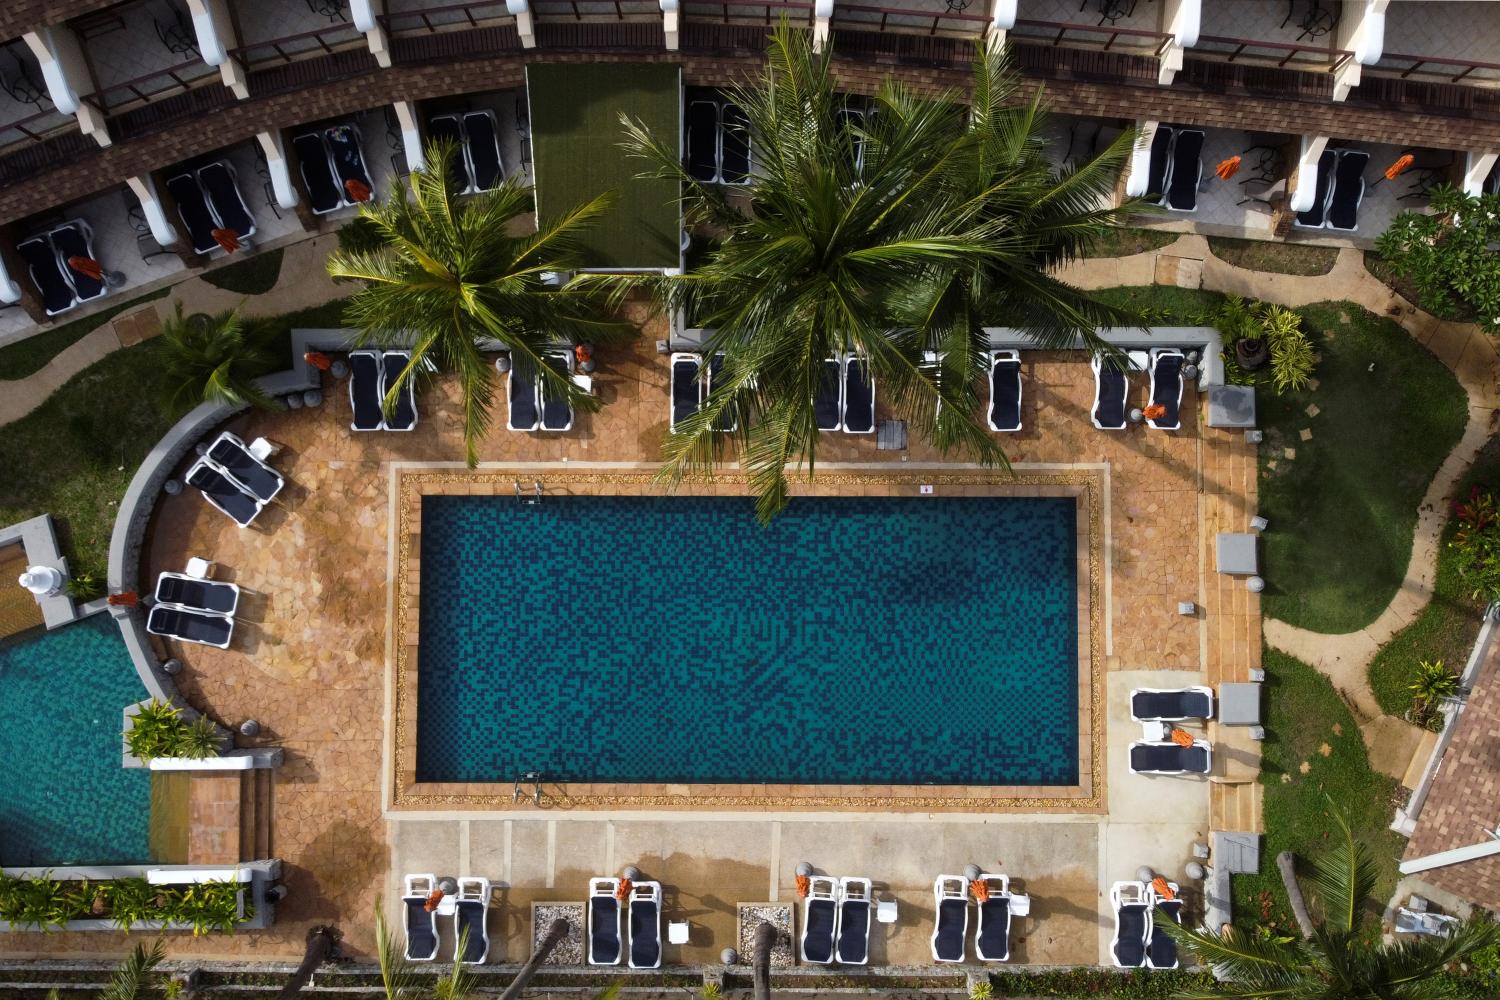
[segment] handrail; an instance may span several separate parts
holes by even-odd
[[[1174,37],[1171,33],[1136,28],[1082,24],[1077,23],[1017,18],[1013,24],[1017,27],[1025,27],[1044,28],[1050,30],[1058,30],[1062,33],[1073,31],[1111,35],[1111,45],[1115,36],[1131,36],[1149,38],[1158,41],[1170,39]]]
[[[733,15],[737,17],[747,17],[754,13],[764,12],[763,22],[768,26],[774,23],[772,11],[778,9],[805,12],[810,20],[815,6],[810,0],[737,0],[684,0],[684,12],[688,15],[687,22],[702,21],[701,17],[694,12],[703,8],[713,7],[722,9],[722,23],[731,24],[731,8],[737,8]]]
[[[13,122],[5,123],[0,123],[0,134],[14,129],[20,132],[29,139],[38,142],[45,141],[45,136],[34,131],[27,127],[31,123],[48,116],[57,115],[61,116],[63,120],[62,124],[71,124],[76,126],[76,119],[59,111],[53,105]]]
[[[549,10],[550,7],[569,8],[575,20],[581,22],[586,15],[578,9],[578,0],[531,0],[531,7],[534,14],[539,15],[562,13],[566,11]],[[642,15],[660,17],[660,7],[652,0],[602,0],[613,3],[615,20],[623,22],[628,17],[622,6],[622,2],[634,2],[644,4],[649,9],[629,12],[628,16],[638,17]],[[591,12],[586,16],[599,17],[601,12]],[[601,0],[592,0],[593,3]]]
[[[143,92],[138,85],[165,77],[170,78],[175,87],[185,90],[190,89],[192,84],[200,82],[210,76],[217,76],[217,68],[208,64],[198,56],[173,66],[158,70],[97,90],[87,97],[98,99],[96,105],[101,111],[108,112],[120,104],[128,103],[132,99],[147,102],[161,96],[162,91]],[[178,73],[191,67],[202,67],[203,73],[184,80]],[[119,91],[128,91],[130,96],[116,102],[109,97]]]
[[[281,37],[265,41],[254,42],[231,49],[229,53],[248,65],[256,61],[245,58],[245,54],[258,49],[273,48],[285,63],[294,62],[301,52],[287,53],[281,46],[287,43],[311,39],[318,42],[325,54],[333,54],[336,50],[324,40],[324,36],[347,32],[353,33],[348,41],[362,40],[363,36],[353,24],[348,22],[314,30]]]
[[[1456,83],[1477,69],[1484,69],[1500,71],[1500,64],[1470,60],[1433,56],[1420,56],[1388,52],[1383,52],[1380,61],[1367,68],[1378,71],[1382,63],[1389,59],[1413,61],[1413,65],[1400,73],[1400,78],[1405,79],[1426,63],[1464,67],[1463,71],[1449,79],[1449,83]]]
[[[840,14],[855,11],[880,14],[879,30],[884,31],[891,16],[909,17],[922,19],[931,18],[933,23],[928,33],[935,35],[940,24],[944,22],[959,22],[968,21],[988,25],[991,19],[985,15],[968,13],[961,11],[947,11],[941,12],[917,10],[902,8],[843,3],[834,4],[832,19],[834,29],[840,27]],[[844,26],[848,26],[873,23],[866,21],[845,21]]]
[[[429,16],[456,13],[463,13],[470,27],[476,28],[480,25],[474,14],[476,8],[500,8],[493,13],[482,14],[480,20],[490,20],[505,17],[513,17],[504,0],[477,0],[472,3],[457,3],[425,8],[418,11],[405,11],[379,14],[379,19],[389,31],[413,30],[414,25],[410,28],[397,27],[395,22],[400,19],[418,19],[430,34],[447,25],[433,25]]]
[[[1233,62],[1248,48],[1255,48],[1286,51],[1287,55],[1277,65],[1283,67],[1300,53],[1311,53],[1328,57],[1331,63],[1330,70],[1335,70],[1354,57],[1353,51],[1334,48],[1331,44],[1327,46],[1309,46],[1296,43],[1264,41],[1227,36],[1200,35],[1198,41],[1199,46],[1206,42],[1216,43],[1234,46],[1235,50],[1226,61]]]

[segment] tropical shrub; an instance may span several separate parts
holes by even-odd
[[[1457,571],[1474,598],[1489,601],[1500,599],[1500,508],[1493,493],[1480,490],[1476,485],[1466,501],[1455,502],[1451,509],[1459,524],[1449,544],[1457,556]]]
[[[181,709],[169,703],[154,699],[139,707],[124,735],[126,746],[131,755],[146,762],[154,758],[203,759],[218,756],[220,751],[220,736],[217,726],[205,715],[188,722],[182,718]]]
[[[1315,370],[1318,355],[1302,329],[1302,318],[1298,313],[1274,303],[1248,301],[1237,295],[1227,294],[1219,305],[1204,317],[1204,321],[1218,330],[1223,341],[1223,356],[1228,381],[1238,384],[1260,384],[1264,379],[1259,373],[1245,371],[1238,363],[1234,349],[1241,341],[1262,340],[1269,352],[1269,382],[1279,395],[1306,388]]]
[[[198,937],[211,932],[226,932],[253,916],[254,908],[248,897],[244,902],[244,913],[240,914],[240,882],[214,881],[193,884],[152,886],[144,878],[125,878],[94,882],[87,880],[58,880],[46,876],[26,879],[0,873],[0,919],[16,925],[44,929],[61,926],[73,919],[113,919],[127,928],[149,920],[184,925]]]
[[[75,601],[84,602],[96,599],[104,593],[104,588],[97,578],[90,573],[81,573],[72,576],[67,580],[66,590],[69,596]]]
[[[270,397],[255,384],[254,379],[271,371],[275,364],[275,357],[256,337],[250,336],[237,313],[233,309],[212,315],[198,313],[185,316],[179,302],[173,315],[163,323],[160,339],[169,406],[183,408],[203,402],[214,402],[270,408],[273,404]]]
[[[1434,729],[1441,719],[1440,709],[1443,702],[1458,694],[1460,678],[1443,664],[1442,660],[1430,661],[1424,660],[1419,662],[1414,672],[1412,682],[1407,686],[1414,696],[1411,712],[1411,721]]]
[[[1430,203],[1430,213],[1401,212],[1376,242],[1378,254],[1401,276],[1412,283],[1430,310],[1451,311],[1456,303],[1471,309],[1478,323],[1490,333],[1500,332],[1500,257],[1490,249],[1500,238],[1500,196],[1489,194],[1474,197],[1445,184],[1434,191]]]

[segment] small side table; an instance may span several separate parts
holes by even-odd
[[[690,923],[686,921],[668,921],[668,942],[672,944],[688,944],[690,936]]]
[[[876,913],[877,922],[883,924],[895,924],[898,914],[898,903],[894,900],[886,900],[877,902]]]

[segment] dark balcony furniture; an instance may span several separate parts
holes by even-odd
[[[306,0],[309,10],[313,13],[327,17],[330,22],[336,22],[347,21],[347,6],[344,0]]]
[[[1296,224],[1303,227],[1314,228],[1321,228],[1325,226],[1333,169],[1338,158],[1337,151],[1325,149],[1319,158],[1316,174],[1316,185],[1313,201],[1309,208],[1297,215]]]
[[[200,55],[193,27],[180,9],[169,3],[165,11],[166,17],[153,17],[156,33],[162,45],[174,55]]]
[[[127,189],[125,196],[128,221],[135,235],[138,251],[143,262],[152,265],[152,258],[159,256],[173,256],[172,252],[162,247],[156,240],[145,217],[142,206]]]
[[[490,190],[498,186],[504,176],[504,171],[498,137],[498,127],[494,113],[488,109],[466,112],[463,118],[463,123],[473,184],[475,191]]]
[[[103,296],[108,289],[104,282],[72,267],[69,262],[76,257],[94,261],[93,236],[91,227],[83,219],[76,219],[53,230],[49,235],[61,264],[78,300],[84,302]]]
[[[13,51],[10,53],[14,66],[13,72],[0,74],[0,88],[16,102],[34,106],[39,106],[45,94],[44,88],[34,80],[22,58]]]
[[[427,136],[429,142],[441,142],[453,146],[453,155],[449,162],[448,171],[448,179],[451,187],[457,193],[467,193],[472,190],[462,127],[456,114],[449,113],[432,116],[428,122]]]
[[[220,159],[197,170],[197,180],[208,201],[210,208],[222,227],[230,230],[242,240],[253,236],[256,231],[254,220],[239,191],[236,170],[228,163]]]
[[[17,247],[18,253],[27,265],[33,283],[41,294],[43,307],[48,316],[53,316],[71,309],[77,302],[73,289],[66,276],[56,251],[47,235],[42,234],[21,242]]]
[[[265,203],[279,221],[281,216],[275,195],[274,187],[265,154],[259,143],[254,143],[255,158],[255,172],[262,185]]]
[[[1122,18],[1133,16],[1137,0],[1085,0],[1080,7],[1080,13],[1092,2],[1101,15],[1098,24],[1102,25],[1107,21],[1112,25]]]
[[[322,135],[317,132],[308,132],[293,137],[293,147],[298,157],[300,172],[309,197],[310,207],[314,214],[326,214],[343,206],[343,197]]]
[[[207,254],[220,246],[212,234],[216,224],[206,197],[197,180],[191,173],[184,172],[167,179],[166,186],[177,206],[179,216],[187,228],[193,249],[200,254]]]

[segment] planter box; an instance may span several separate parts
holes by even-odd
[[[217,868],[208,868],[185,865],[139,865],[83,867],[52,869],[9,868],[4,870],[7,875],[26,877],[49,876],[59,881],[99,881],[128,878],[144,878],[156,885],[182,885],[217,879],[243,882],[242,888],[237,892],[238,913],[242,918],[247,910],[247,903],[253,903],[255,912],[251,918],[235,926],[234,931],[266,929],[274,922],[275,904],[266,898],[266,888],[281,874],[281,861],[271,860]],[[62,926],[41,928],[31,925],[13,924],[0,919],[0,932],[91,931],[117,932],[126,929],[111,918],[81,918],[65,922]],[[191,924],[146,919],[130,925],[129,931],[192,931]]]

